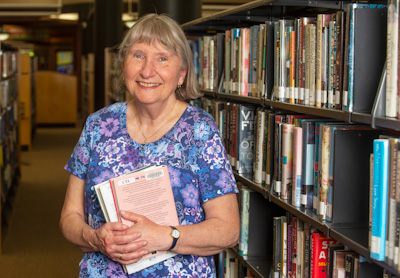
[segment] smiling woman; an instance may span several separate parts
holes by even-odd
[[[164,15],[149,14],[141,18],[127,34],[119,48],[120,82],[132,96],[133,100],[114,104],[98,111],[89,116],[80,138],[65,168],[71,173],[60,222],[61,230],[67,239],[81,248],[84,253],[80,266],[81,277],[217,277],[213,255],[225,249],[236,245],[239,237],[239,217],[237,199],[238,190],[218,128],[212,116],[200,108],[194,107],[184,101],[201,96],[195,78],[190,47],[182,30],[176,22]],[[122,212],[120,216],[135,224],[129,227],[119,223],[106,223],[99,204],[93,191],[93,186],[106,180],[148,165],[166,165],[171,179],[171,184],[180,225],[174,227],[156,224],[144,216],[130,212]],[[124,274],[121,265],[135,263],[148,253],[171,250],[178,255],[131,275]]]

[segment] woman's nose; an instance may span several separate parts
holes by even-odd
[[[142,76],[147,78],[153,76],[155,73],[155,67],[152,61],[146,59],[142,65],[141,72],[140,72]]]

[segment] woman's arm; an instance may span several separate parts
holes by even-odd
[[[72,243],[76,245],[84,252],[94,252],[99,251],[106,255],[112,259],[121,263],[128,264],[138,261],[143,256],[149,252],[142,248],[148,243],[143,240],[138,240],[141,234],[130,231],[127,226],[120,223],[107,223],[100,228],[96,230],[92,228],[85,222],[84,209],[84,190],[85,182],[74,175],[70,175],[64,203],[61,213],[60,222],[60,228],[65,238]],[[121,254],[125,255],[121,258]]]
[[[236,194],[230,193],[213,199],[204,203],[205,220],[199,224],[176,226],[180,232],[180,237],[173,251],[180,254],[189,254],[203,256],[213,255],[218,253],[226,248],[235,246],[238,242],[240,231],[240,219]],[[150,252],[158,250],[168,250],[171,246],[173,241],[170,234],[172,229],[168,226],[163,226],[157,225],[149,220],[145,217],[129,212],[124,212],[121,216],[136,223],[130,228],[141,233],[143,238],[148,242],[148,248]]]

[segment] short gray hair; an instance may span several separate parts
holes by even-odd
[[[187,70],[186,78],[181,88],[175,92],[177,98],[181,100],[187,100],[199,98],[202,94],[199,88],[194,68],[192,51],[189,45],[185,35],[182,29],[175,20],[164,14],[159,15],[153,13],[142,16],[126,34],[122,42],[118,48],[118,54],[115,61],[116,63],[117,74],[115,82],[117,89],[125,91],[126,89],[123,77],[123,64],[130,47],[136,43],[148,43],[152,44],[159,41],[166,49],[179,56],[181,60],[181,67]]]

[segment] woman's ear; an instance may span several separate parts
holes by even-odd
[[[186,77],[187,71],[187,69],[182,69],[178,82],[178,85],[182,85],[184,82]]]

